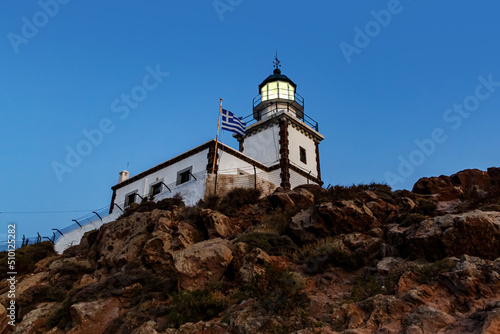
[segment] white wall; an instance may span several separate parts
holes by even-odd
[[[116,194],[115,202],[123,208],[123,204],[125,200],[126,195],[137,190],[138,194],[143,197],[149,196],[150,186],[162,180],[175,193],[182,190],[182,191],[186,192],[184,185],[176,186],[177,176],[178,171],[179,171],[192,166],[192,174],[197,175],[195,174],[206,172],[206,167],[208,163],[207,155],[208,153],[208,149],[206,149],[172,165],[148,175],[147,176],[121,188],[117,189]],[[120,211],[115,205],[112,212]],[[169,192],[163,185],[163,191]],[[194,191],[199,192],[199,189]],[[141,199],[138,198],[136,201]]]
[[[308,179],[305,177],[292,170],[290,170],[290,185],[292,189],[300,185],[307,184],[308,184]],[[318,184],[314,182],[310,180],[309,180],[309,184]]]
[[[295,128],[291,125],[288,126],[289,140],[289,158],[291,163],[307,172],[311,171],[311,175],[317,177],[317,168],[316,151],[316,147],[314,141],[310,138]],[[300,161],[300,155],[299,146],[304,148],[306,151],[306,157],[307,165]]]
[[[245,138],[243,145],[243,153],[267,166],[275,165],[279,159],[279,124],[273,124],[261,131],[252,134]]]
[[[242,160],[235,156],[221,150],[217,150],[219,151],[219,174],[238,174],[238,169],[246,173],[254,174],[253,165],[248,162]],[[256,167],[257,173],[263,172],[261,169],[257,168]],[[237,154],[241,154],[246,155],[245,153],[241,153],[235,150],[234,150]],[[232,147],[228,149],[233,150]]]
[[[170,198],[178,193],[181,195],[186,206],[194,206],[200,199],[204,198],[206,189],[206,180],[208,174],[196,176],[196,180],[193,179],[172,189],[172,193],[166,189],[161,193],[156,195],[154,200],[159,201],[166,198]]]
[[[112,221],[116,220],[121,214],[120,210],[116,210],[119,212],[115,212],[105,217],[103,217],[102,222],[99,218],[86,225],[81,228],[66,233],[62,236],[56,241],[54,246],[55,250],[58,254],[62,254],[63,251],[72,246],[80,244],[81,239],[86,232],[98,229],[103,225]]]

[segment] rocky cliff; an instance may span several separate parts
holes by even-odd
[[[7,324],[8,283],[4,278],[0,287],[0,330],[6,333],[123,333],[144,334],[167,333],[350,333],[407,333],[500,333],[500,169],[492,168],[487,171],[466,170],[453,175],[420,179],[411,191],[393,191],[387,186],[377,184],[327,188],[305,185],[292,190],[278,189],[269,197],[259,198],[259,191],[236,189],[223,198],[211,197],[193,207],[185,207],[179,198],[165,200],[158,203],[146,202],[131,208],[119,219],[85,235],[80,244],[69,249],[59,256],[49,253],[17,278],[17,320],[15,328]]]

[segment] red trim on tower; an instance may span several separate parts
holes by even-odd
[[[279,162],[281,170],[280,176],[281,180],[281,187],[288,189],[292,188],[291,187],[290,180],[290,174],[289,170],[290,166],[289,155],[288,120],[281,120],[279,123],[279,134],[280,156],[280,160]]]
[[[321,175],[320,162],[319,147],[319,143],[317,142],[315,142],[316,151],[316,155],[317,171],[317,177],[320,181],[321,179]]]

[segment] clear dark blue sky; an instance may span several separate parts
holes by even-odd
[[[215,137],[219,98],[224,97],[224,107],[241,116],[251,114],[252,99],[258,94],[258,84],[272,72],[272,59],[277,49],[282,62],[284,73],[298,84],[298,91],[306,100],[306,113],[318,121],[325,140],[320,146],[323,177],[326,185],[377,182],[388,182],[395,188],[410,188],[419,177],[453,173],[466,168],[485,168],[499,165],[500,88],[499,5],[497,1],[431,1],[427,0],[375,1],[264,1],[260,0],[180,1],[59,1],[57,9],[53,1],[20,1],[6,0],[0,15],[0,107],[2,118],[0,129],[1,212],[84,211],[64,214],[0,214],[2,240],[6,237],[7,222],[17,222],[20,235],[52,235],[51,229],[68,226],[72,219],[109,204],[119,171],[127,169],[134,175]],[[84,130],[91,132],[100,126],[108,131],[90,147],[79,147],[89,154],[69,166],[66,160],[68,149],[76,149],[85,138]],[[140,93],[149,68],[170,74],[145,83],[150,89],[143,100],[126,108],[120,100],[123,94]],[[222,140],[236,148],[236,141],[226,134]]]

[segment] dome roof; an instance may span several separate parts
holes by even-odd
[[[284,81],[289,83],[295,88],[296,88],[296,84],[290,79],[285,75],[281,74],[281,70],[279,69],[275,69],[272,75],[271,75],[264,80],[259,86],[259,94],[263,86],[265,86],[267,83],[275,81]]]

